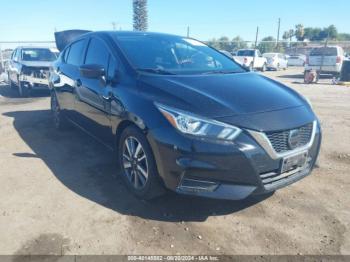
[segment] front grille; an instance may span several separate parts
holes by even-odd
[[[312,136],[313,126],[312,122],[309,124],[304,126],[296,129],[292,129],[294,130],[298,130],[297,142],[293,149],[289,144],[289,139],[290,133],[292,130],[288,130],[279,132],[274,132],[268,133],[266,134],[275,151],[278,153],[283,153],[291,150],[297,148],[307,145],[310,141]]]

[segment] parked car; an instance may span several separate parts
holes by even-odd
[[[307,100],[296,92],[280,83],[249,71],[219,52],[196,40],[172,35],[156,33],[114,31],[110,32],[95,32],[79,35],[71,42],[56,38],[62,48],[60,57],[53,65],[50,77],[51,105],[54,125],[60,130],[70,121],[108,147],[116,151],[121,176],[127,187],[137,196],[144,199],[150,199],[163,193],[165,188],[184,194],[223,199],[243,199],[253,194],[266,194],[295,182],[310,174],[317,158],[321,141],[320,125]],[[64,39],[64,32],[59,34]]]
[[[340,74],[343,62],[345,58],[344,56],[344,52],[342,48],[338,46],[329,46],[325,47],[319,47],[312,49],[306,61],[305,68],[305,73],[312,70],[323,73],[327,74],[331,74],[337,76]]]
[[[291,55],[288,60],[288,66],[305,66],[306,60],[306,56],[302,54],[298,54],[300,55]]]
[[[237,56],[234,57],[235,60],[245,67],[250,69],[251,71],[255,69],[258,69],[264,72],[267,68],[267,60],[261,54],[259,50],[251,49],[242,49],[237,51]]]
[[[287,69],[288,65],[288,61],[285,55],[280,53],[266,53],[262,56],[265,57],[267,60],[267,69],[274,70]]]
[[[13,52],[9,63],[8,72],[8,80],[11,88],[18,87],[18,90],[21,97],[27,97],[32,89],[48,88],[48,83],[49,69],[53,61],[57,59],[57,57],[49,48],[39,47],[17,47]]]

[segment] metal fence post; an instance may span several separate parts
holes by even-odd
[[[1,68],[4,70],[5,69],[4,64],[3,55],[1,45],[0,43],[0,58]]]

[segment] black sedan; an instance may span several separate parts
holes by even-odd
[[[223,199],[239,200],[254,194],[262,194],[274,191],[297,181],[311,173],[320,149],[321,139],[320,125],[307,100],[296,92],[282,84],[255,73],[248,71],[226,56],[199,41],[189,38],[165,34],[138,32],[94,32],[71,31],[58,33],[56,37],[57,45],[63,52],[53,66],[50,77],[51,104],[55,126],[60,129],[69,122],[82,129],[96,139],[117,152],[121,176],[130,190],[140,198],[150,199],[163,193],[165,188],[184,194]]]

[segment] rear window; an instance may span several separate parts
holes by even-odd
[[[254,56],[254,50],[240,50],[237,52],[237,56]]]
[[[325,47],[321,48],[317,48],[313,49],[310,53],[310,56],[337,56],[337,48],[333,47]]]

